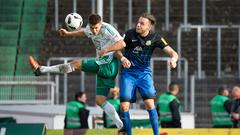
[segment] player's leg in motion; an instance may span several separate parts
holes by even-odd
[[[115,77],[117,76],[118,70],[118,61],[115,57],[108,65],[100,65],[98,70],[97,71],[97,79],[96,84],[97,82],[96,91],[96,102],[103,110],[113,121],[119,130],[120,129],[123,127],[123,124],[120,118],[113,105],[106,101],[106,98],[109,92],[110,88],[116,87],[115,86]],[[83,70],[85,70],[84,61],[83,63]]]
[[[97,105],[99,105],[103,110],[113,121],[116,125],[118,129],[121,129],[123,126],[123,124],[119,117],[119,116],[115,109],[113,105],[111,105],[108,101],[107,103],[106,98],[105,96],[97,95],[96,97],[96,101]]]
[[[150,120],[154,134],[155,135],[159,135],[158,126],[159,125],[158,122],[158,116],[157,111],[154,104],[154,100],[152,99],[147,99],[145,100],[144,101],[146,106],[147,112],[148,110]]]
[[[154,135],[159,135],[158,126],[159,128],[158,119],[157,111],[154,104],[154,99],[156,96],[156,91],[154,87],[153,81],[151,73],[145,73],[147,74],[143,74],[138,78],[140,78],[138,83],[137,85],[139,88],[140,95],[141,95],[144,101],[147,112],[148,110],[149,115],[149,119],[152,126],[153,131]]]
[[[120,91],[121,109],[121,114],[120,114],[122,122],[123,122],[124,126],[123,132],[124,130],[127,134],[128,135],[132,135],[132,130],[131,125],[130,116],[129,112],[130,102],[134,102],[135,100],[136,93],[135,88],[135,84],[136,80],[135,79],[132,75],[133,74],[122,72],[120,82]],[[122,130],[118,131],[121,132],[122,132]]]
[[[72,72],[76,70],[81,70],[81,60],[75,60],[71,62],[66,64],[62,64],[50,66],[43,66],[39,65],[37,61],[31,56],[29,56],[29,62],[32,67],[33,71],[36,76],[38,76],[45,73],[68,73]]]
[[[121,119],[123,123],[124,127],[124,132],[128,133],[126,134],[128,135],[132,135],[131,123],[130,118],[129,110],[130,102],[121,102]]]

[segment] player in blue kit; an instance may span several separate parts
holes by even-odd
[[[124,55],[119,51],[115,53],[116,57],[121,60],[123,67],[121,71],[120,87],[121,113],[121,119],[125,127],[119,131],[119,134],[123,134],[132,135],[130,119],[129,113],[129,109],[130,103],[134,103],[136,100],[136,90],[138,90],[140,94],[144,101],[146,108],[148,112],[154,135],[159,135],[158,126],[158,116],[157,111],[154,104],[154,100],[156,97],[156,91],[154,87],[152,75],[152,71],[150,65],[150,60],[153,52],[155,48],[160,48],[167,54],[171,57],[169,64],[172,68],[176,68],[176,63],[178,59],[178,55],[168,44],[164,38],[159,35],[159,33],[152,32],[151,29],[155,26],[156,20],[154,16],[150,14],[145,13],[139,17],[137,24],[135,29],[128,30],[125,34],[124,40],[126,44]]]

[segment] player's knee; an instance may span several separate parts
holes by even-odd
[[[145,108],[148,110],[150,110],[154,108],[155,108],[154,100],[152,99],[148,99],[144,100],[145,104]]]
[[[126,112],[129,110],[129,103],[121,103],[121,111]]]
[[[146,110],[150,110],[155,108],[155,107],[154,103],[153,105],[147,105],[145,106]]]
[[[106,101],[106,98],[105,97],[101,97],[97,96],[95,101],[98,106],[102,106]]]
[[[73,60],[71,63],[72,68],[74,68],[76,70],[81,70],[81,66],[82,64],[81,60]]]
[[[103,101],[98,99],[95,100],[95,101],[98,106],[101,106],[103,103]]]

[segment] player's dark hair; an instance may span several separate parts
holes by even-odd
[[[221,95],[223,94],[226,89],[226,87],[220,87],[218,90],[218,94]]]
[[[100,15],[96,14],[90,14],[88,18],[89,24],[91,25],[95,25],[99,23],[100,21],[101,23],[101,19]]]
[[[175,90],[177,86],[179,89],[179,84],[176,82],[171,82],[169,85],[169,90],[170,92]]]
[[[79,93],[78,91],[75,95],[75,99],[77,102],[79,97],[80,99],[84,93],[85,95],[85,92],[81,91]]]
[[[146,18],[151,22],[151,25],[155,25],[156,21],[156,18],[151,14],[147,13],[143,13],[141,16],[141,17]]]

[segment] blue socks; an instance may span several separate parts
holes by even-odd
[[[150,120],[154,134],[155,135],[159,135],[158,129],[159,125],[158,120],[158,115],[156,109],[157,108],[154,108],[150,110],[146,110],[148,111]]]
[[[126,131],[127,135],[132,135],[131,124],[129,112],[121,112],[121,119],[123,123],[125,131]]]
[[[150,110],[147,110],[149,114],[150,122],[151,123],[154,134],[155,135],[159,135],[158,127],[159,129],[158,117],[156,108],[154,108]],[[132,135],[131,124],[129,112],[121,112],[121,119],[123,123],[125,131],[126,131],[127,135]]]

